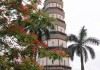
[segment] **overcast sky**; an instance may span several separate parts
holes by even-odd
[[[64,3],[65,17],[66,15],[65,20],[67,25],[67,29],[66,30],[67,34],[74,33],[74,34],[78,34],[80,29],[84,24],[87,29],[88,35],[89,36],[95,37],[99,39],[100,39],[100,0],[63,0]],[[100,68],[100,46],[93,46],[94,49],[96,53],[96,57],[93,61],[90,57],[87,63],[85,65],[85,70],[99,70]],[[76,56],[73,62],[70,62],[71,65],[73,70],[80,70],[80,59],[77,57]]]
[[[81,27],[85,25],[86,29],[87,27],[88,36],[96,37],[96,38],[100,39],[100,0],[63,0],[64,4],[65,18],[65,19],[67,26],[66,33],[68,34],[72,33],[77,35],[79,32],[81,28]],[[93,46],[94,49],[96,53],[96,57],[93,61],[90,57],[87,63],[85,65],[85,70],[99,70],[100,68],[100,46]],[[70,62],[70,64],[72,68],[72,70],[81,70],[80,67],[80,59],[77,57],[76,56],[73,62]]]

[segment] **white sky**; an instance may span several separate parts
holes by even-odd
[[[78,34],[80,29],[84,24],[87,29],[88,35],[89,36],[95,37],[99,39],[100,39],[100,0],[63,0],[64,3],[65,17],[66,15],[65,19],[67,26],[67,30],[65,31],[69,34],[71,33]],[[100,68],[100,46],[93,46],[94,49],[96,53],[96,57],[93,61],[90,57],[88,61],[85,65],[85,70],[99,70]],[[69,63],[71,64],[73,70],[81,70],[80,67],[80,59],[77,57],[75,57],[74,61]]]
[[[65,20],[67,25],[67,29],[66,30],[67,34],[71,34],[70,33],[74,34],[78,34],[81,28],[81,27],[85,25],[86,29],[87,27],[88,36],[96,37],[96,38],[100,39],[100,0],[63,0],[64,4],[65,17],[66,15]],[[85,70],[99,70],[100,68],[100,46],[93,46],[94,49],[96,53],[96,57],[93,61],[90,57],[88,61],[85,65]],[[80,67],[80,59],[77,57],[76,56],[73,62],[70,62],[70,64],[72,68],[72,70],[81,70]]]

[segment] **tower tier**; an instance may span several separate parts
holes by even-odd
[[[44,5],[45,8],[47,5],[53,5],[53,4],[59,7],[60,5],[62,9],[63,8],[63,4],[62,0],[45,0]]]

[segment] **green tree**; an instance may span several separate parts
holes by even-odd
[[[45,50],[49,47],[44,43],[43,44],[42,37],[44,35],[46,35],[47,40],[49,37],[49,32],[48,28],[50,29],[54,29],[54,19],[49,17],[48,15],[44,13],[39,9],[37,7],[41,2],[41,0],[0,0],[0,68],[2,68],[2,70],[11,70],[9,69],[14,68],[14,70],[43,70],[43,69],[39,64],[36,59],[37,54],[39,58],[42,57],[48,57],[54,60],[58,59],[58,57],[60,57],[65,56],[61,54],[61,56],[58,52],[54,51],[49,51]]]
[[[95,57],[95,53],[93,48],[90,48],[92,47],[88,44],[99,45],[100,41],[97,39],[93,37],[87,37],[87,28],[86,30],[84,26],[83,26],[79,34],[79,36],[77,36],[73,34],[69,35],[68,38],[69,41],[73,43],[72,44],[68,46],[68,50],[70,54],[71,60],[75,59],[74,58],[74,54],[76,53],[76,55],[80,57],[81,65],[81,70],[85,70],[84,67],[84,61],[87,62],[88,56],[87,50],[88,51],[89,51],[91,58],[94,59]]]

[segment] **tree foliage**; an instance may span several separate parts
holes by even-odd
[[[12,70],[13,67],[13,70],[43,70],[43,66],[40,65],[37,61],[37,56],[38,54],[38,58],[43,57],[48,57],[54,60],[59,59],[55,56],[63,57],[61,56],[67,56],[65,55],[61,55],[63,54],[61,53],[65,54],[63,51],[59,52],[62,54],[57,54],[59,53],[55,51],[49,51],[45,50],[49,47],[44,43],[42,41],[42,36],[45,35],[46,35],[46,39],[49,39],[50,36],[48,28],[49,29],[54,29],[54,19],[49,17],[48,15],[44,13],[37,7],[41,2],[41,0],[0,0],[0,68],[3,70]]]

